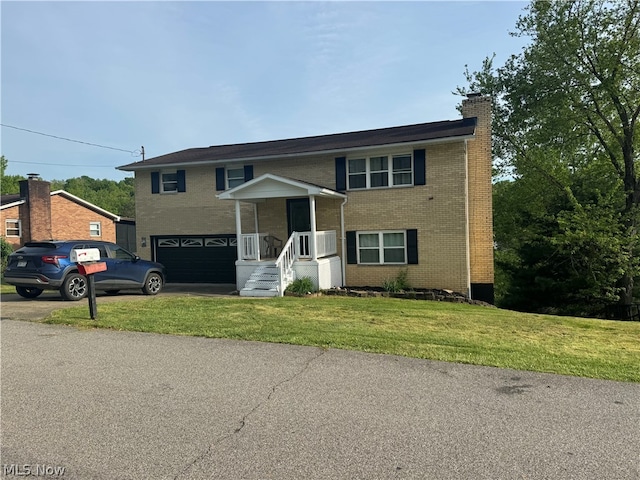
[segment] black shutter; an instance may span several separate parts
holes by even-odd
[[[152,194],[156,194],[160,193],[160,172],[155,171],[157,172],[151,172],[151,192]]]
[[[177,170],[177,191],[180,192],[186,192],[186,179],[185,170]]]
[[[347,264],[357,264],[357,252],[356,235],[356,231],[347,231],[346,233],[347,253],[346,251],[347,259]]]
[[[335,160],[336,182],[336,191],[345,192],[347,188],[347,182],[346,161],[346,157],[336,157]]]
[[[426,185],[426,158],[425,149],[417,149],[413,151],[414,155],[414,185]]]
[[[418,246],[417,229],[410,229],[406,231],[407,245],[407,264],[418,264]]]
[[[225,168],[221,167],[217,168],[216,169],[216,189],[217,191],[221,191],[225,190]]]
[[[244,181],[247,182],[253,179],[253,166],[251,165],[245,165],[244,168]]]

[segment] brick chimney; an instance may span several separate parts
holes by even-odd
[[[28,174],[28,179],[19,182],[20,192],[20,196],[25,199],[26,203],[19,213],[23,231],[23,242],[33,241],[50,240],[52,236],[50,183],[39,179],[37,174]]]
[[[471,293],[472,298],[493,303],[494,295],[494,256],[492,200],[492,158],[491,129],[492,117],[491,98],[477,94],[470,94],[463,100],[461,112],[464,118],[477,118],[477,122],[474,139],[468,141],[467,146],[469,236]]]

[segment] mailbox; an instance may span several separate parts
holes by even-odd
[[[86,249],[75,249],[71,251],[70,258],[71,262],[77,263],[81,262],[85,262],[100,261],[100,252],[98,248],[88,248]]]
[[[89,275],[107,270],[107,266],[106,262],[96,262],[94,263],[82,264],[78,264],[78,272],[83,275]]]

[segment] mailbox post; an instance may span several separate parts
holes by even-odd
[[[89,248],[87,249],[76,249],[71,251],[71,261],[77,263],[78,272],[87,278],[88,288],[88,296],[90,316],[93,321],[97,316],[97,308],[95,286],[95,282],[93,274],[107,270],[107,266],[106,262],[100,262],[100,251],[96,248]]]

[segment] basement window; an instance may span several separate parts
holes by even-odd
[[[405,231],[385,231],[383,232],[358,232],[357,238],[358,264],[407,264],[406,238]]]

